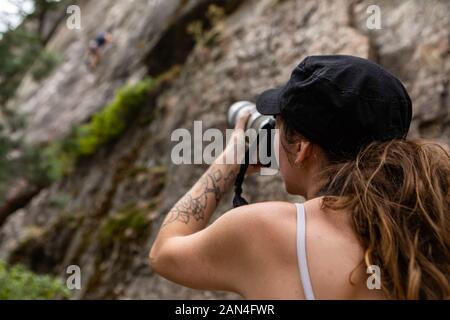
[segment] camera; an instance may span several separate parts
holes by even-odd
[[[249,144],[249,148],[246,152],[245,163],[241,165],[240,170],[235,182],[235,195],[233,201],[234,208],[249,204],[242,196],[242,187],[246,172],[250,164],[255,164],[259,163],[262,167],[261,172],[265,172],[264,170],[273,172],[272,166],[277,163],[273,145],[274,139],[275,117],[263,115],[257,111],[256,106],[254,103],[247,101],[240,101],[233,104],[228,111],[228,122],[231,127],[235,127],[238,120],[244,113],[249,112],[250,116],[246,126],[246,131],[250,129],[256,131],[257,136],[256,143]]]
[[[273,131],[275,127],[275,117],[263,115],[257,111],[256,106],[254,103],[247,101],[240,101],[235,103],[229,108],[228,115],[228,121],[230,126],[234,127],[239,119],[244,113],[249,112],[250,116],[246,126],[246,130],[252,129],[256,131],[257,135],[257,139],[255,144],[249,146],[249,159],[256,159],[253,157],[258,156],[257,162],[261,164],[264,167],[270,167],[273,161],[272,157],[273,143],[274,138]]]

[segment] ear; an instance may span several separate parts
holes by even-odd
[[[295,144],[296,148],[296,154],[295,163],[298,167],[299,166],[304,163],[307,159],[311,157],[312,153],[313,146],[311,142],[306,140],[302,139]]]

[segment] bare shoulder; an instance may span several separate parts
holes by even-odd
[[[260,261],[260,257],[272,256],[274,261],[281,258],[284,260],[286,255],[291,255],[296,249],[290,245],[295,244],[291,239],[295,239],[296,227],[296,208],[294,204],[286,202],[263,202],[242,207],[232,210],[219,219],[223,220],[221,224],[228,229],[234,229],[227,233],[239,243],[239,250],[244,250],[252,261]]]
[[[274,236],[278,233],[285,235],[289,235],[290,231],[296,232],[296,226],[297,212],[295,204],[287,202],[263,202],[245,206],[232,210],[222,217],[224,224],[242,232],[245,237],[254,237],[259,234],[265,237]],[[307,228],[310,230],[310,234],[322,236],[326,234],[334,237],[340,235],[352,235],[352,232],[348,213],[344,212],[323,209],[322,204],[322,198],[315,198],[304,203],[307,223]]]
[[[295,253],[295,247],[290,246],[295,243],[297,228],[297,210],[295,204],[287,202],[262,202],[234,209],[230,211],[220,218],[220,226],[227,229],[227,235],[240,243],[243,250],[251,250],[257,254],[261,250],[266,253],[271,249],[277,254],[285,255]],[[311,245],[311,249],[321,251],[322,247],[330,248],[330,243],[341,249],[354,245],[358,247],[357,241],[351,226],[349,213],[330,210],[323,210],[322,205],[322,198],[315,198],[304,203],[306,219],[307,236]]]
[[[264,233],[271,229],[281,227],[287,223],[291,223],[295,217],[296,208],[294,204],[286,202],[262,202],[241,207],[231,210],[221,218],[229,224],[241,230],[244,230],[247,235],[250,230],[258,233],[262,232]]]

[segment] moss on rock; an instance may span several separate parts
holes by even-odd
[[[135,119],[148,104],[150,97],[156,95],[163,86],[173,80],[180,72],[180,66],[173,66],[173,67],[155,78],[146,78],[135,84],[131,85],[127,84],[120,88],[112,102],[104,107],[101,111],[97,112],[87,123],[73,129],[72,133],[68,137],[52,143],[43,151],[47,162],[46,166],[53,180],[72,173],[75,166],[80,158],[88,157],[96,153],[99,148],[115,140],[132,124]],[[151,123],[155,116],[154,109],[145,114],[142,122],[147,125]]]
[[[146,215],[149,208],[149,205],[145,208],[140,208],[133,204],[125,207],[118,212],[109,217],[103,224],[99,232],[99,240],[102,247],[106,247],[118,240],[122,240],[129,237],[132,238],[138,236],[142,231],[147,230],[151,222]]]
[[[41,300],[62,299],[66,299],[70,298],[70,292],[65,285],[62,280],[48,275],[39,275],[32,272],[27,269],[22,265],[8,266],[5,262],[0,260],[0,300]]]

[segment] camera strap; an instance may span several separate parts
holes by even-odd
[[[249,165],[249,152],[247,149],[245,156],[245,160],[244,164],[241,164],[239,172],[236,178],[234,186],[234,190],[235,194],[233,200],[233,207],[236,208],[249,204],[247,200],[242,197],[242,191],[243,193],[242,187],[245,177],[245,175],[248,169]]]
[[[244,164],[241,164],[240,169],[235,181],[234,188],[235,195],[233,201],[233,207],[235,208],[249,204],[247,200],[242,197],[242,191],[243,193],[242,187],[245,177],[247,171],[249,167],[250,161],[250,152],[257,152],[257,149],[250,148],[246,150]],[[267,124],[261,129],[264,130],[269,134],[269,130],[273,129],[275,126],[275,121],[274,119]],[[267,142],[267,146],[270,154],[272,154],[272,140]],[[258,145],[260,137],[262,136],[258,135]],[[266,134],[266,138],[271,136]]]

